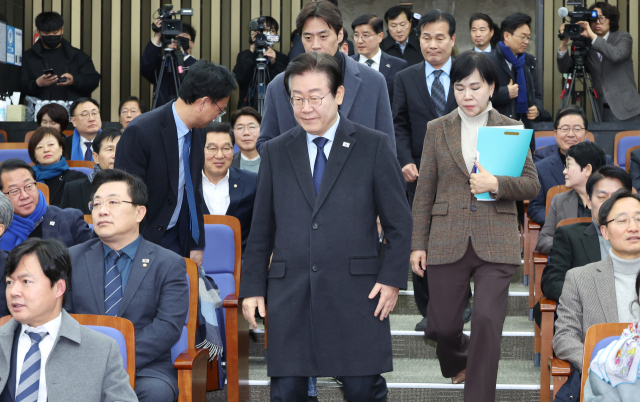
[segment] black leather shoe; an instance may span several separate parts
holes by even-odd
[[[427,326],[427,317],[425,317],[416,325],[415,330],[416,331],[422,332],[426,330]]]
[[[473,311],[469,300],[468,298],[463,312],[463,319],[465,323],[471,322],[470,321],[472,317],[472,313]]]

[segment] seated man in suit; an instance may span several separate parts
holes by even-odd
[[[237,169],[247,170],[251,172],[258,173],[260,164],[260,156],[257,150],[256,145],[260,132],[260,126],[262,118],[258,111],[251,107],[244,107],[233,112],[230,117],[230,122],[233,129],[233,133],[235,141],[240,151],[234,154],[231,166]]]
[[[94,161],[92,157],[93,153],[92,143],[96,136],[102,130],[102,124],[99,104],[96,100],[89,98],[80,98],[73,102],[69,109],[72,123],[75,128],[73,135],[64,138],[65,146],[65,157],[68,161],[72,160],[87,161]]]
[[[393,86],[396,73],[409,66],[405,60],[391,56],[383,52],[380,48],[380,44],[383,39],[384,34],[383,29],[384,25],[381,19],[372,14],[365,14],[356,18],[351,25],[354,32],[354,39],[358,54],[351,57],[360,63],[365,64],[381,73],[385,78],[388,90],[390,102],[393,103]]]
[[[0,402],[27,401],[62,401],[75,402],[98,401],[118,401],[133,402],[138,400],[130,384],[117,343],[113,338],[82,326],[63,309],[71,274],[71,264],[68,249],[55,239],[46,240],[33,238],[21,243],[9,253],[4,270],[7,288],[7,299],[13,319],[0,328]]]
[[[565,184],[570,190],[564,193],[558,194],[553,200],[544,224],[538,236],[537,251],[544,254],[550,254],[553,243],[553,235],[559,222],[565,219],[587,217],[592,217],[591,212],[588,208],[589,198],[586,187],[587,181],[592,174],[605,165],[605,153],[599,145],[591,142],[584,142],[572,146],[567,152],[565,168],[563,172],[565,177]]]
[[[178,376],[171,358],[171,348],[179,339],[187,314],[189,302],[185,260],[176,254],[144,239],[140,234],[139,225],[145,216],[148,193],[144,182],[138,177],[117,169],[111,169],[98,172],[92,184],[92,216],[96,233],[99,238],[69,249],[73,267],[72,288],[65,308],[71,313],[118,316],[130,320],[135,327],[136,339],[136,394],[142,402],[173,402],[178,400]]]
[[[384,19],[387,24],[388,30],[388,36],[381,42],[380,46],[383,51],[391,56],[403,59],[411,66],[421,63],[424,59],[420,44],[412,30],[412,23],[414,18],[410,8],[401,6],[393,6],[385,12]]]
[[[204,204],[203,209],[204,214],[217,215],[227,215],[236,217],[240,221],[242,232],[242,249],[244,250],[251,226],[258,174],[252,172],[234,168],[232,164],[234,143],[232,130],[228,123],[221,123],[215,122],[206,127],[207,134],[205,146],[205,162],[202,174]]]
[[[91,214],[88,204],[91,199],[91,184],[98,171],[109,169],[113,169],[115,160],[116,147],[121,135],[121,131],[114,128],[107,128],[97,135],[93,143],[94,152],[93,157],[96,162],[93,173],[83,179],[73,181],[66,184],[64,190],[60,207],[64,209],[67,208],[74,208],[80,210],[86,215]]]
[[[389,137],[390,143],[395,149],[395,140],[393,122],[387,88],[384,77],[365,65],[358,63],[340,51],[338,46],[343,39],[343,19],[338,7],[329,1],[314,1],[306,4],[301,10],[296,20],[296,27],[301,34],[303,44],[306,52],[321,52],[333,55],[339,60],[343,73],[346,95],[340,111],[350,120],[369,128],[383,132]],[[285,88],[283,72],[272,80],[267,89],[261,132],[257,142],[258,152],[263,144],[298,125]]]
[[[84,220],[83,212],[73,209],[62,209],[47,204],[44,194],[37,189],[36,182],[36,175],[31,166],[19,159],[9,159],[0,164],[0,190],[10,199],[14,209],[14,221],[0,240],[0,249],[9,251],[28,238],[36,237],[45,239],[54,238],[61,241],[68,247],[85,242],[93,237],[93,231]]]
[[[10,200],[6,196],[0,195],[0,240],[2,236],[10,226],[13,220],[14,210]],[[10,314],[8,308],[5,295],[6,293],[6,282],[3,273],[0,279],[0,317]],[[4,267],[7,255],[4,251],[0,250],[0,267]]]
[[[631,152],[630,158],[629,169],[629,173],[631,176],[633,182],[633,186],[636,190],[640,190],[640,149]]]
[[[600,228],[603,238],[610,242],[611,248],[607,256],[600,261],[572,269],[567,272],[557,311],[558,316],[553,342],[553,348],[557,357],[570,363],[581,373],[584,348],[584,341],[587,330],[593,325],[601,323],[622,322],[635,322],[640,315],[640,306],[632,301],[636,300],[635,283],[640,267],[640,196],[625,190],[619,190],[603,203],[598,214]]]

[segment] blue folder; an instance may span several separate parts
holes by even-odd
[[[533,133],[533,129],[518,129],[510,127],[479,127],[478,132],[477,149],[479,162],[488,172],[495,176],[504,176],[517,177],[521,176]],[[481,201],[493,201],[489,192],[475,195],[476,198]]]

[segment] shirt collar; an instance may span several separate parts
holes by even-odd
[[[203,181],[207,181],[206,182],[215,186],[215,184],[211,183],[205,173],[203,168],[202,174],[203,178]],[[224,178],[219,182],[218,181],[218,186],[223,181],[226,179],[227,180],[229,179],[229,175],[230,169],[227,169],[227,172]]]
[[[340,121],[340,116],[338,112],[338,116],[335,123],[334,123],[322,137],[327,139],[328,140],[327,145],[330,145],[334,140],[336,132],[338,126]],[[307,133],[307,145],[310,145],[313,141],[315,139],[319,137],[319,136]]]
[[[177,113],[175,106],[175,101],[172,105],[172,110],[177,131],[178,135],[178,138],[184,137],[190,130],[189,129],[183,122]]]
[[[25,324],[22,324],[22,329],[21,333],[30,332],[46,332],[55,340],[58,334],[61,324],[61,318],[62,316],[60,312],[57,318],[56,318],[41,326],[35,328],[29,326]]]
[[[141,235],[139,235],[136,240],[124,247],[121,251],[129,257],[131,261],[133,261],[139,245],[141,241]],[[107,245],[107,244],[103,242],[104,254],[105,259],[110,251],[114,250]]]
[[[606,42],[607,41],[609,36],[611,32],[610,30],[609,32],[607,32],[603,38]]]
[[[441,70],[449,76],[450,76],[450,73],[452,65],[452,58],[450,57],[447,61],[440,69]],[[429,63],[425,61],[425,71],[426,77],[429,77],[435,70]]]
[[[381,55],[382,53],[380,48],[379,47],[378,52],[370,59],[372,60],[379,65],[381,64]],[[367,60],[367,58],[363,55],[359,55],[359,62],[363,63],[363,62]]]
[[[475,52],[479,52],[490,53],[492,50],[492,48],[490,44],[489,44],[487,48],[484,51],[480,49],[476,46],[474,46],[474,50]]]
[[[255,161],[261,158],[259,154],[255,157],[251,159],[245,156],[244,154],[240,153],[241,158],[246,161]]]

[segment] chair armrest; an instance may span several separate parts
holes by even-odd
[[[529,227],[528,225],[529,230],[540,230],[542,226],[532,221],[529,221]]]
[[[232,293],[232,294],[227,295],[223,301],[223,307],[226,308],[237,308],[239,304],[239,303],[238,299],[234,296],[236,295]]]
[[[557,304],[555,301],[545,298],[547,297],[542,297],[540,301],[540,309],[542,313],[548,312],[555,313],[557,309]]]
[[[207,360],[209,353],[208,349],[202,348],[203,349],[187,350],[183,351],[176,359],[173,367],[177,370],[193,370],[193,368],[198,366],[197,362],[203,359]]]
[[[549,358],[549,364],[552,376],[559,377],[568,377],[571,373],[571,367],[569,363],[563,360],[556,358]]]
[[[548,255],[537,252],[534,251],[533,256],[533,260],[535,264],[547,264],[548,262]]]

